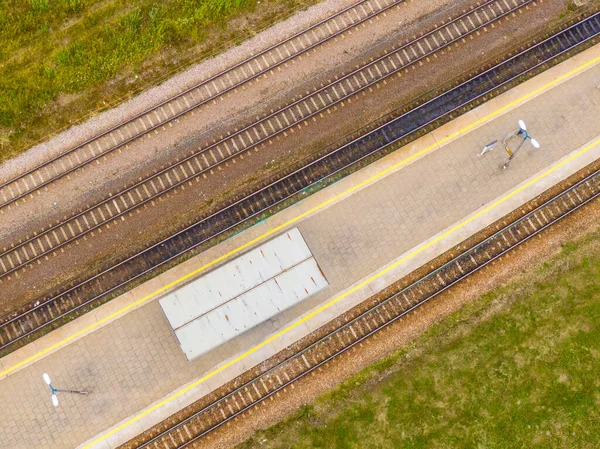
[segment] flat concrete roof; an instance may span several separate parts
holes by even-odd
[[[286,310],[327,286],[327,282],[298,228],[294,228],[176,290],[163,298],[159,302],[187,359],[191,360],[210,351],[250,329]]]

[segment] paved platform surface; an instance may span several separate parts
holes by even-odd
[[[160,417],[170,413],[295,340],[320,324],[318,320],[310,320],[219,374],[196,386],[190,391],[122,429],[110,437],[96,441],[94,437],[152,405],[282,328],[291,321],[308,312],[489,203],[600,135],[600,65],[596,65],[521,105],[476,128],[436,150],[296,223],[330,284],[328,288],[277,317],[219,348],[191,362],[187,361],[175,339],[157,301],[150,301],[44,357],[13,371],[0,381],[0,449],[92,447],[85,442],[94,441],[93,447],[110,448],[147,427]],[[122,299],[47,338],[47,342],[29,346],[0,361],[3,371],[53,342],[115,310],[191,271],[217,256],[302,212],[313,203],[335,195],[344,187],[362,182],[374,170],[380,170],[457,130],[547,82],[554,74],[546,73],[433,133],[416,143],[247,231],[128,294]],[[507,171],[500,170],[507,154],[499,147],[482,157],[477,155],[484,143],[502,137],[515,128],[518,119],[525,120],[531,133],[543,146],[538,151],[526,145]],[[49,372],[57,388],[80,388],[92,391],[88,397],[62,394],[59,408],[52,407],[48,390],[42,379],[42,372]],[[351,305],[350,299],[321,315],[321,320],[328,319]],[[421,264],[423,260],[414,258],[402,267],[403,273]],[[582,56],[562,67],[563,73],[586,59]],[[516,196],[504,211],[515,208],[525,198]],[[599,56],[597,48],[586,57]]]

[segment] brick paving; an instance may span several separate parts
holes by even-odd
[[[600,70],[599,65],[521,106],[302,222],[298,226],[330,283],[328,289],[230,343],[192,362],[186,360],[169,328],[157,302],[153,301],[0,381],[0,449],[62,449],[75,447],[194,379],[228,357],[261,340],[288,320],[303,313],[464,217],[600,134],[600,92],[597,88]],[[526,145],[507,171],[500,170],[507,155],[500,146],[480,159],[477,155],[484,143],[501,138],[515,127],[517,119],[525,119],[532,135],[541,142],[543,148],[536,150]],[[61,405],[55,410],[50,401],[50,394],[41,377],[43,372],[51,374],[55,387],[90,389],[89,397],[59,394]]]

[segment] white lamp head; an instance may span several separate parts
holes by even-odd
[[[539,142],[538,142],[534,139],[529,139],[531,140],[531,144],[536,148],[540,148],[540,146]]]
[[[49,385],[51,384],[51,380],[48,374],[47,373],[43,373],[43,378],[46,384]]]
[[[519,120],[518,122],[519,126],[522,130],[526,130],[527,129],[525,124],[523,120]]]
[[[57,407],[59,403],[58,398],[56,395],[57,394],[52,394],[52,404],[56,407]]]

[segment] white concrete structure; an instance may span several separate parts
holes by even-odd
[[[166,296],[159,302],[188,360],[198,357],[265,321],[326,287],[328,283],[298,229],[294,228],[259,247],[212,271]]]

